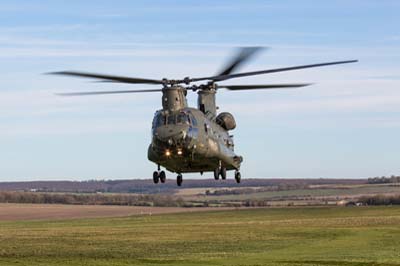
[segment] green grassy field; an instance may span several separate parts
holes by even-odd
[[[327,207],[317,208],[254,209],[235,211],[224,211],[113,218],[57,221],[38,221],[0,222],[0,265],[172,265],[308,265],[326,265],[330,266],[339,265],[357,266],[368,265],[400,265],[400,207],[362,207],[352,208]]]

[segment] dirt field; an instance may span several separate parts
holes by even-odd
[[[168,207],[153,207],[119,206],[82,205],[67,205],[45,204],[0,204],[0,221],[25,220],[41,220],[64,219],[90,218],[103,217],[119,217],[135,215],[146,215],[170,213],[207,211],[214,210],[226,210],[229,208],[190,208]]]

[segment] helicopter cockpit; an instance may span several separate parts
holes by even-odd
[[[174,144],[178,144],[184,142],[189,142],[192,140],[197,139],[198,135],[197,121],[193,114],[188,111],[184,111],[173,113],[166,114],[161,111],[157,111],[154,117],[152,129],[153,135],[157,141],[166,142],[170,145]]]
[[[197,125],[197,121],[194,116],[190,113],[185,112],[181,112],[177,114],[172,114],[166,115],[161,112],[157,112],[153,120],[153,129],[166,125],[188,125],[196,127]]]

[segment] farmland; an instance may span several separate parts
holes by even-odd
[[[325,205],[327,201],[335,205],[340,201],[356,201],[363,196],[380,195],[400,195],[400,185],[396,183],[394,184],[381,184],[345,185],[339,185],[313,186],[306,188],[273,190],[269,191],[255,187],[250,189],[243,189],[219,188],[211,190],[207,189],[184,189],[179,192],[186,200],[201,201],[209,201],[207,202],[218,201],[219,203],[230,202],[235,202],[252,201],[256,200],[265,202],[271,205],[285,206],[290,203],[300,205]]]
[[[374,265],[400,265],[400,207],[390,206],[386,207],[306,207],[267,208],[150,215],[141,215],[113,218],[74,219],[34,221],[26,220],[0,222],[0,265],[231,265],[308,265],[345,265],[349,266]]]
[[[184,186],[178,189],[174,181],[169,179],[165,184],[155,184],[150,180],[112,181],[68,182],[64,181],[42,182],[28,182],[0,183],[0,203],[66,204],[75,205],[108,205],[154,207],[209,207],[290,206],[315,206],[357,204],[366,205],[364,204],[374,205],[380,201],[380,205],[400,204],[400,183],[382,183],[380,178],[377,183],[371,183],[361,179],[338,179],[334,180],[322,179],[293,179],[289,180],[283,179],[248,179],[237,185],[233,180],[186,180]],[[377,200],[369,200],[377,196]]]

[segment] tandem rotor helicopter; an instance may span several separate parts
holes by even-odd
[[[237,53],[221,71],[215,75],[197,78],[186,77],[182,79],[151,79],[98,74],[73,71],[52,72],[51,74],[81,77],[98,79],[105,82],[114,82],[134,84],[149,84],[162,86],[156,89],[102,91],[63,93],[58,95],[72,96],[108,94],[162,92],[162,109],[156,111],[152,123],[152,140],[148,150],[148,159],[157,165],[157,169],[153,174],[154,183],[166,183],[166,172],[161,170],[161,166],[172,172],[177,173],[177,185],[181,187],[183,180],[182,173],[207,172],[213,172],[215,180],[221,179],[226,180],[227,170],[234,170],[234,178],[238,184],[241,180],[240,168],[243,158],[234,152],[234,144],[233,137],[229,132],[237,127],[233,115],[227,112],[217,113],[216,94],[219,89],[226,89],[231,91],[264,89],[295,88],[311,85],[303,83],[295,84],[238,85],[216,84],[226,80],[243,77],[309,68],[358,62],[355,60],[340,61],[271,69],[238,73],[234,73],[237,68],[260,51],[262,47],[243,47]],[[186,98],[188,91],[198,92],[197,108],[188,107]],[[192,84],[201,81],[206,82],[202,84]]]

